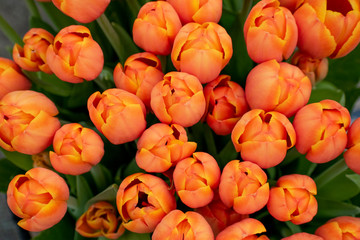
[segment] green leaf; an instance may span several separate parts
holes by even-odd
[[[316,217],[323,218],[333,218],[339,216],[346,216],[346,215],[350,216],[354,216],[355,215],[360,214],[360,207],[347,203],[344,202],[325,199],[318,197],[316,197],[318,204],[318,212],[316,216]]]
[[[117,184],[113,184],[111,185],[103,191],[98,194],[90,199],[88,201],[85,205],[85,210],[87,209],[93,204],[100,201],[106,201],[113,204],[115,207],[116,203],[116,198],[117,192],[119,188]]]
[[[83,83],[73,84],[70,91],[69,95],[65,100],[65,105],[69,108],[71,108],[86,107],[87,101],[90,95],[94,93],[96,91],[93,83],[92,82],[84,81]]]
[[[56,35],[56,33],[54,29],[53,29],[51,25],[50,25],[46,22],[42,20],[42,19],[38,17],[32,16],[30,19],[30,28],[41,28],[46,30],[51,33],[51,34]]]
[[[308,103],[313,103],[318,102],[325,99],[330,99],[338,102],[342,105],[345,106],[345,93],[340,89],[331,83],[326,81],[322,81],[315,85],[315,86],[312,90],[310,98]]]
[[[110,172],[107,168],[100,164],[96,164],[98,165],[93,166],[90,171],[91,174],[97,187],[98,191],[102,191],[103,190],[110,184],[112,177]]]
[[[21,169],[25,171],[27,171],[33,168],[33,163],[31,155],[23,154],[15,151],[13,152],[7,151],[1,148],[1,150],[4,154],[7,159],[12,163]]]
[[[40,234],[33,238],[31,239],[34,240],[50,240],[48,239],[54,240],[73,239],[74,234],[75,224],[72,218],[72,217],[67,214],[66,214],[62,220],[57,224],[50,228],[41,232],[40,233]]]
[[[124,57],[127,58],[131,55],[139,52],[139,49],[135,44],[132,38],[126,30],[120,25],[116,23],[112,23],[112,25],[114,29],[118,35],[124,45],[122,45],[124,53]]]
[[[123,171],[123,175],[121,177],[123,178],[132,174],[140,172],[146,172],[143,169],[139,168],[136,162],[135,157],[130,163],[126,165],[125,169]]]
[[[2,192],[6,192],[9,184],[12,179],[17,175],[19,174],[23,174],[25,172],[19,168],[7,159],[0,159],[0,191]]]
[[[82,175],[78,175],[77,177],[76,175],[76,182],[77,198],[79,209],[79,210],[81,213],[85,211],[84,207],[86,203],[89,199],[93,197],[93,194],[89,185],[86,180]]]
[[[117,239],[120,240],[148,240],[152,239],[150,237],[150,233],[140,234],[141,233],[136,233],[126,230],[122,236]]]

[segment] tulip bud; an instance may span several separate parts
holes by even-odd
[[[348,150],[344,153],[344,158],[346,163],[349,168],[355,172],[355,173],[360,174],[360,157],[359,159],[360,153],[360,118],[357,118],[351,125],[347,133],[348,138],[347,145]]]
[[[259,63],[274,59],[279,62],[290,57],[295,49],[297,43],[298,33],[296,22],[294,17],[288,9],[280,6],[279,0],[261,0],[252,9],[249,14],[244,25],[244,35],[249,56],[255,62]]]
[[[71,123],[63,126],[56,132],[53,141],[54,152],[50,150],[50,161],[55,170],[61,173],[73,175],[79,175],[84,173],[90,171],[92,167],[100,162],[104,154],[104,144],[99,135],[91,129],[82,127],[79,123]]]
[[[243,115],[241,119],[238,121],[233,130],[231,136],[232,141],[237,152],[240,152],[243,160],[252,162],[257,164],[262,168],[268,168],[276,166],[285,158],[287,150],[295,145],[296,139],[295,131],[290,121],[282,114],[274,111],[270,112],[266,112],[263,110],[257,109],[253,109]]]
[[[206,122],[214,132],[218,135],[226,135],[230,134],[234,126],[244,113],[248,111],[248,106],[245,97],[245,93],[243,89],[240,85],[235,82],[231,82],[231,77],[227,75],[221,75],[213,81],[207,84],[204,89],[204,93],[207,104],[206,117]]]
[[[151,107],[156,116],[161,122],[169,124],[174,123],[187,127],[193,126],[195,124],[200,121],[205,112],[206,104],[202,86],[199,80],[194,76],[186,73],[178,72],[170,72],[165,75],[163,80],[155,85],[151,94]]]
[[[8,93],[13,91],[20,90],[27,90],[31,88],[31,82],[22,74],[21,70],[12,60],[0,57],[0,99]]]
[[[57,224],[64,216],[67,210],[67,201],[69,198],[69,190],[67,184],[59,175],[52,171],[44,168],[33,168],[25,173],[14,177],[9,184],[7,192],[7,203],[11,211],[20,218],[22,218],[18,223],[19,226],[27,230],[36,232],[45,230]]]
[[[296,233],[292,235],[281,239],[282,240],[306,240],[304,239],[309,240],[324,240],[323,238],[315,235],[303,232],[299,233]]]
[[[174,66],[178,71],[185,72],[194,75],[204,84],[214,80],[220,73],[222,69],[226,66],[233,54],[232,41],[230,37],[224,28],[216,23],[211,22],[207,22],[202,24],[196,23],[189,23],[181,28],[175,39],[171,55],[171,58]]]
[[[51,145],[54,134],[60,127],[60,121],[54,116],[58,114],[58,111],[54,103],[43,94],[41,93],[29,90],[20,90],[7,93],[0,101],[0,146],[8,151],[17,151],[26,154],[33,155],[41,152]]]
[[[154,85],[162,80],[164,75],[162,71],[161,63],[159,59],[154,54],[147,52],[137,53],[129,57],[125,62],[124,66],[123,68],[119,62],[114,69],[114,81],[117,88],[123,89],[134,94],[140,98],[149,109],[150,105],[151,92]]]
[[[93,80],[101,73],[104,63],[104,58],[102,50],[96,41],[94,41],[88,28],[80,25],[72,25],[62,29],[55,37],[53,45],[49,46],[46,53],[46,60],[52,72],[59,78],[64,81],[74,83],[82,83],[84,80],[89,81]],[[87,5],[86,3],[81,5]]]
[[[293,125],[296,132],[296,144],[295,146],[301,154],[306,154],[306,158],[310,161],[316,163],[323,163],[331,161],[340,155],[345,149],[347,142],[347,137],[346,132],[350,123],[350,115],[348,110],[335,101],[331,100],[321,100],[323,101],[306,105],[297,112],[293,121]]]
[[[197,240],[214,240],[214,235],[212,231],[210,226],[205,219],[205,218],[198,213],[191,211],[184,213],[181,211],[176,209],[167,214],[158,225],[155,229],[152,236],[152,240],[172,240],[176,239]]]
[[[166,55],[170,54],[175,37],[179,31],[182,25],[178,15],[172,6],[168,2],[164,1],[150,1],[142,6],[138,14],[137,18],[134,22],[133,27],[133,39],[136,45],[148,52],[161,55]]]
[[[214,196],[214,190],[218,187],[220,179],[220,169],[216,161],[210,154],[203,152],[195,152],[192,157],[187,158],[182,160],[178,162],[173,173],[173,178],[176,191],[180,198],[183,203],[192,208],[196,208],[205,206],[211,202]]]
[[[52,0],[53,4],[62,12],[67,15],[79,22],[84,23],[88,23],[93,21],[102,15],[110,3],[110,0],[87,0],[85,5],[82,0]]]
[[[267,111],[276,111],[281,113],[288,117],[292,116],[302,107],[307,103],[310,97],[312,86],[308,77],[297,67],[284,62],[279,63],[274,60],[269,60],[271,61],[264,62],[258,65],[251,70],[246,80],[245,93],[246,99],[249,105],[253,109],[257,108]]]
[[[318,205],[314,195],[318,194],[317,193],[316,185],[313,179],[306,175],[294,174],[289,175],[285,175],[279,178],[275,187],[270,188],[270,196],[267,205],[268,210],[271,215],[276,219],[280,221],[290,221],[297,225],[305,223],[310,222],[317,213]]]
[[[124,227],[130,231],[138,233],[148,233],[153,232],[155,228],[163,218],[167,214],[176,208],[176,203],[174,195],[170,192],[169,187],[161,178],[149,174],[139,173],[135,173],[125,178],[120,185],[117,194],[116,201],[118,210],[123,220]]]
[[[346,239],[350,239],[348,240],[355,239],[360,239],[360,218],[356,217],[348,216],[342,216],[331,219],[327,222],[321,226],[315,231],[315,235],[317,235],[321,237],[325,240]]]
[[[232,239],[241,240],[269,240],[269,238],[264,235],[262,235],[258,237],[257,235],[267,231],[266,230],[263,224],[259,221],[255,219],[251,218],[246,218],[225,228],[222,232],[220,232],[216,238],[216,240],[228,240]]]
[[[100,201],[90,206],[85,213],[82,214],[76,223],[76,230],[81,236],[89,238],[94,238],[103,236],[109,239],[117,239],[124,233],[125,229],[122,223],[122,219],[118,215],[117,211],[114,206],[109,203],[104,201]]]
[[[145,117],[146,113],[145,106],[137,96],[122,89],[107,89],[102,94],[99,92],[95,92],[89,97],[87,105],[90,117],[91,120],[97,129],[113,144],[120,144],[132,141],[138,138],[146,128],[146,122]]]

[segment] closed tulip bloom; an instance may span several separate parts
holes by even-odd
[[[43,151],[51,145],[55,133],[60,127],[60,121],[54,116],[58,114],[58,111],[54,103],[43,94],[41,93],[29,90],[20,90],[7,93],[0,101],[0,146],[8,151],[15,151],[31,155],[39,153]]]
[[[164,75],[162,71],[161,63],[159,59],[154,54],[147,52],[137,53],[129,57],[125,62],[123,67],[119,62],[116,66],[114,70],[114,81],[117,88],[123,89],[134,94],[140,98],[149,109],[150,107],[151,91],[155,84],[162,80]]]
[[[20,90],[26,90],[30,89],[32,84],[31,83],[22,73],[20,68],[12,60],[0,57],[0,99],[8,93],[13,91]]]
[[[161,178],[149,174],[139,173],[135,173],[125,178],[120,185],[118,190],[116,199],[118,211],[123,220],[124,227],[130,231],[138,233],[148,233],[153,232],[155,228],[163,218],[167,214],[176,208],[176,203],[174,195],[170,192],[169,187]]]
[[[347,146],[347,150],[344,154],[344,158],[346,163],[349,168],[358,174],[360,174],[360,122],[360,118],[357,118],[351,125],[347,133],[348,139]]]
[[[232,41],[230,37],[224,28],[218,24],[213,22],[207,22],[202,24],[196,23],[189,23],[181,28],[175,39],[173,48],[171,54],[171,58],[174,66],[178,71],[185,72],[194,75],[204,84],[214,80],[220,73],[222,69],[226,66],[233,54]]]
[[[195,22],[201,24],[207,22],[214,22],[218,23],[221,17],[222,13],[222,0],[207,0],[203,1],[199,0],[167,0],[174,8],[178,14],[182,23],[185,24],[191,22]]]
[[[138,138],[146,128],[146,122],[145,118],[146,112],[145,106],[141,100],[137,96],[122,89],[108,89],[103,92],[104,93],[96,92],[89,97],[87,105],[90,117],[91,120],[97,129],[113,144],[120,144],[132,141]]]
[[[40,28],[32,28],[24,35],[23,39],[24,45],[23,47],[18,44],[14,44],[12,56],[15,62],[23,69],[29,71],[42,71],[49,74],[53,74],[49,67],[47,63],[46,57],[47,47],[53,43],[54,37],[52,34],[45,30]]]
[[[285,157],[287,150],[295,145],[296,139],[295,131],[290,121],[282,114],[274,111],[270,112],[266,112],[263,110],[257,109],[253,109],[243,115],[241,119],[237,123],[232,131],[231,138],[236,151],[240,153],[243,160],[252,162],[257,164],[262,168],[269,168],[278,165]]]
[[[348,216],[339,216],[341,217],[336,217],[330,220],[318,228],[315,232],[315,234],[321,237],[325,240],[335,240],[340,239],[353,240],[360,239],[360,218],[356,217]]]
[[[33,168],[25,173],[14,177],[9,184],[7,192],[7,203],[11,211],[21,219],[18,223],[19,226],[29,231],[36,232],[45,230],[57,224],[64,216],[67,210],[67,201],[69,198],[69,189],[65,181],[59,175],[52,171],[44,168]]]
[[[93,80],[101,73],[104,63],[104,58],[102,50],[96,41],[94,41],[88,28],[80,25],[72,25],[62,29],[55,37],[53,45],[49,46],[46,53],[46,60],[52,72],[60,79],[67,82],[76,83],[82,83],[84,80],[89,81]],[[87,5],[86,3],[81,5]]]
[[[117,211],[113,205],[105,201],[101,201],[95,203],[88,208],[80,217],[76,223],[76,231],[84,237],[93,238],[99,237],[103,236],[109,239],[117,239],[124,233],[125,229],[122,223],[122,220],[119,215]]]
[[[87,23],[91,22],[95,20],[102,15],[110,3],[110,0],[90,0],[86,1],[86,5],[82,0],[52,0],[53,3],[60,11],[81,23]]]
[[[152,240],[181,240],[179,239],[188,240],[214,240],[214,235],[209,224],[207,222],[203,216],[196,212],[190,211],[185,213],[180,210],[176,209],[167,214],[158,225],[155,229],[152,236]]]
[[[267,183],[267,174],[256,164],[248,161],[242,162],[238,160],[233,160],[226,164],[221,175],[221,178],[219,188],[219,195],[224,204],[228,207],[233,207],[234,210],[240,214],[251,214],[263,208],[267,204],[269,196],[269,183]]]
[[[266,111],[276,111],[281,113],[288,117],[292,116],[302,107],[307,103],[310,97],[312,86],[308,77],[297,67],[285,62],[279,63],[274,60],[270,60],[262,63],[253,68],[248,75],[246,80],[245,93],[246,99],[249,105],[253,109],[262,109]]]
[[[305,240],[303,239],[310,240],[325,240],[321,237],[317,236],[316,235],[303,232],[299,233],[296,233],[292,235],[281,239],[282,240]]]
[[[222,232],[220,232],[216,238],[216,240],[248,240],[269,240],[268,236],[263,235],[257,236],[263,232],[267,232],[263,224],[259,221],[255,219],[251,218],[246,218],[225,228]]]
[[[345,56],[357,46],[360,40],[360,2],[357,0],[339,0],[335,1],[319,0],[304,0],[304,3],[295,11],[294,15],[299,31],[298,47],[302,51],[313,57],[318,59],[326,57],[337,58]]]
[[[104,154],[104,144],[99,135],[91,129],[82,127],[79,123],[70,123],[62,126],[55,134],[53,141],[53,145],[54,151],[50,151],[50,161],[55,170],[63,174],[78,175],[82,174],[91,170],[92,167],[100,162]]]
[[[195,142],[188,142],[188,138],[185,129],[181,125],[175,124],[169,125],[161,123],[155,123],[143,132],[137,143],[137,148],[138,150],[135,158],[138,166],[148,172],[165,172],[179,161],[192,155],[196,149],[197,145]]]
[[[248,111],[248,106],[245,97],[245,93],[243,89],[240,85],[235,82],[231,81],[231,77],[227,75],[220,75],[220,76],[206,85],[204,89],[204,93],[207,105],[206,116],[206,122],[215,133],[219,135],[226,135],[230,134],[234,126],[244,113]]]
[[[171,53],[171,51],[175,37],[179,31],[182,25],[178,15],[173,7],[168,2],[164,1],[152,1],[143,5],[140,10],[137,17],[134,22],[133,27],[133,39],[136,45],[148,52],[150,52],[159,55],[167,55]]]
[[[323,163],[331,161],[340,155],[345,149],[347,142],[347,136],[346,132],[350,123],[350,115],[348,110],[335,101],[331,100],[322,100],[320,102],[309,104],[300,109],[295,116],[293,123],[296,133],[296,144],[295,146],[301,154],[306,154],[306,158],[310,161],[316,163]]]
[[[259,63],[274,59],[279,62],[290,57],[296,47],[298,36],[298,31],[295,19],[291,12],[287,8],[281,7],[278,0],[261,0],[252,9],[249,14],[244,25],[244,35],[249,56],[255,62]]]
[[[165,75],[163,80],[155,85],[151,94],[151,108],[160,121],[167,124],[174,123],[187,127],[193,126],[195,124],[200,121],[205,112],[206,104],[202,86],[199,80],[194,76],[186,73],[178,72],[170,72]]]
[[[279,178],[275,187],[270,188],[270,197],[267,206],[269,213],[276,219],[280,221],[290,221],[297,225],[305,223],[310,222],[317,213],[318,205],[316,200],[314,196],[317,192],[316,184],[312,178],[306,175],[294,174],[289,175],[285,175]]]

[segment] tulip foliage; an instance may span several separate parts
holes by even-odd
[[[30,29],[20,37],[0,15],[0,29],[13,43],[8,47],[10,59],[0,56],[0,149],[4,156],[0,161],[0,191],[6,193],[8,207],[19,219],[18,225],[29,232],[40,232],[33,240],[61,239],[188,240],[312,239],[317,240],[360,239],[360,67],[360,0],[111,0],[26,0],[31,14]]]

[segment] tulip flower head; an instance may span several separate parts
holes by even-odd
[[[261,0],[253,7],[248,16],[244,25],[244,35],[249,56],[255,62],[259,63],[274,59],[279,62],[290,57],[296,47],[298,36],[298,31],[295,19],[291,12],[287,8],[281,7],[278,0]]]
[[[142,6],[138,14],[137,19],[135,19],[133,26],[133,39],[136,45],[148,52],[160,55],[167,55],[171,53],[171,51],[175,37],[179,31],[182,25],[178,15],[173,7],[168,2],[164,1],[150,1]]]
[[[123,220],[124,227],[130,231],[138,233],[148,233],[153,232],[155,228],[163,218],[167,214],[176,208],[176,203],[174,195],[170,192],[169,187],[161,178],[149,174],[139,173],[135,173],[125,178],[120,185],[118,190],[116,199],[118,211]]]
[[[125,61],[124,68],[119,62],[116,66],[114,70],[114,81],[117,88],[123,89],[132,93],[139,97],[149,109],[150,106],[151,91],[155,84],[162,80],[164,75],[162,71],[161,63],[159,59],[154,54],[147,52],[133,54]]]
[[[184,127],[189,127],[200,121],[205,112],[206,104],[202,86],[199,80],[195,76],[181,72],[170,72],[165,75],[163,80],[155,85],[151,94],[151,107],[156,116],[161,122],[169,124],[174,123],[181,125]]]
[[[230,80],[232,78],[228,75],[220,75],[220,76],[206,85],[204,89],[204,93],[207,105],[206,116],[206,122],[215,133],[219,135],[226,135],[230,134],[234,126],[244,113],[248,111],[248,106],[245,97],[245,93],[242,87],[238,84]]]
[[[292,235],[281,239],[282,240],[305,240],[303,239],[310,240],[325,240],[322,237],[307,233],[303,232],[299,233],[296,233]]]
[[[196,23],[188,23],[181,28],[175,39],[173,48],[171,54],[171,58],[174,66],[178,71],[185,72],[194,75],[204,84],[214,80],[220,73],[222,69],[226,66],[233,54],[232,41],[230,37],[224,28],[218,24],[213,22],[207,22],[202,24]]]
[[[360,239],[360,218],[356,217],[348,216],[342,216],[331,219],[327,222],[321,226],[315,231],[315,235],[317,235],[321,237],[325,240],[346,239]]]
[[[100,162],[104,154],[104,144],[99,135],[91,129],[82,127],[79,123],[71,123],[63,126],[56,132],[53,141],[54,152],[50,150],[50,161],[55,170],[64,174],[77,175],[90,171],[92,167]]]
[[[18,223],[19,226],[29,231],[37,232],[45,230],[57,224],[64,216],[67,210],[67,201],[69,198],[69,189],[66,183],[59,175],[52,171],[44,168],[33,168],[24,174],[16,175],[11,181],[8,187],[7,194],[7,203],[11,211],[20,218],[22,218]]]
[[[40,28],[32,28],[25,34],[23,38],[24,46],[22,47],[18,44],[14,45],[12,55],[15,62],[23,69],[30,71],[42,71],[49,74],[53,74],[49,67],[47,63],[46,57],[47,47],[53,43],[54,37],[52,34],[45,30]]]
[[[350,123],[350,115],[348,110],[337,102],[332,100],[322,100],[322,101],[306,105],[297,112],[293,121],[293,125],[296,132],[296,144],[295,146],[300,153],[305,154],[308,160],[315,163],[323,163],[331,161],[340,155],[345,149],[347,142],[347,137],[346,132]]]
[[[216,240],[249,240],[269,240],[269,238],[264,235],[258,236],[256,235],[260,234],[267,231],[266,230],[263,224],[259,221],[255,219],[251,218],[247,218],[240,221],[229,226],[217,235]]]
[[[55,133],[60,127],[60,121],[55,116],[59,113],[54,103],[43,94],[41,93],[29,90],[20,90],[7,93],[0,101],[0,146],[8,151],[15,151],[31,155],[39,153],[43,151],[51,145]]]
[[[196,212],[190,211],[183,213],[182,211],[175,209],[166,215],[161,221],[155,229],[152,236],[152,240],[173,240],[177,239],[196,240],[214,240],[214,235],[209,224],[207,222],[203,216]]]
[[[317,213],[318,205],[316,200],[314,196],[317,194],[317,190],[316,185],[313,179],[306,175],[294,174],[289,175],[284,175],[278,179],[276,186],[270,189],[270,195],[269,200],[267,204],[267,208],[270,214],[276,219],[280,221],[290,221],[297,225],[305,223],[310,222]]]
[[[76,223],[76,231],[84,237],[93,238],[100,237],[102,236],[111,239],[117,239],[124,233],[125,229],[122,223],[122,219],[118,215],[117,211],[114,206],[109,203],[105,201],[101,201],[95,203],[88,208],[87,211],[82,214]]]
[[[348,139],[347,146],[348,150],[344,153],[344,158],[346,163],[349,168],[358,174],[360,174],[360,157],[359,159],[360,153],[360,118],[357,118],[351,125],[347,133]]]
[[[231,137],[235,150],[241,154],[241,158],[245,161],[250,161],[257,164],[262,168],[269,168],[278,165],[285,157],[287,150],[295,145],[296,139],[295,131],[290,121],[283,114],[274,111],[270,112],[266,112],[263,110],[257,109],[253,109],[244,114],[235,126],[232,132]]]
[[[248,75],[246,80],[245,93],[246,99],[249,105],[253,109],[262,109],[266,111],[276,111],[281,113],[288,117],[292,116],[302,107],[307,103],[310,97],[312,86],[308,77],[297,67],[285,62],[279,63],[274,60],[270,60],[262,63],[253,68]]]
[[[21,70],[18,65],[14,62],[12,60],[0,57],[0,99],[5,95],[10,92],[18,90],[29,90],[31,87],[31,82],[22,74]]]
[[[89,81],[93,80],[101,73],[104,63],[104,58],[102,50],[96,41],[94,41],[88,28],[80,25],[72,25],[62,29],[55,37],[53,45],[49,46],[46,53],[46,61],[53,73],[60,79],[67,82],[76,83],[82,83],[84,80]]]
[[[107,89],[102,94],[99,92],[95,92],[89,97],[87,105],[89,112],[90,118],[98,130],[113,144],[120,144],[132,141],[138,138],[146,128],[146,122],[145,117],[146,113],[145,106],[141,100],[137,96],[122,89]]]

